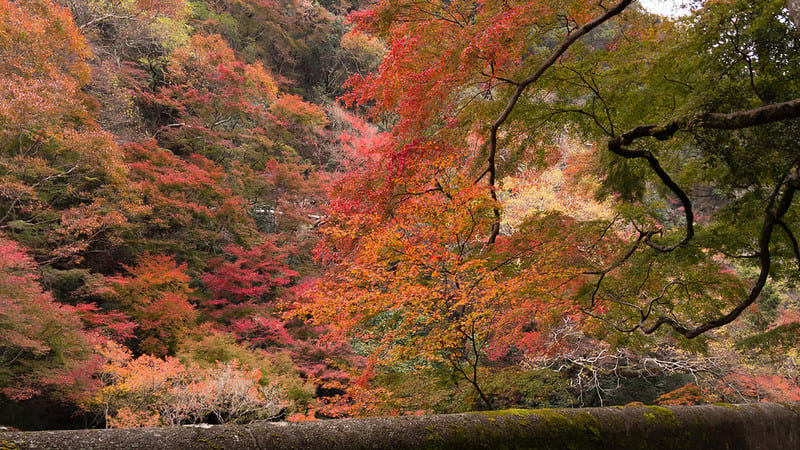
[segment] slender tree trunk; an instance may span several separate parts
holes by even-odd
[[[787,7],[790,13],[792,20],[794,23],[797,30],[800,31],[800,0],[787,0]]]

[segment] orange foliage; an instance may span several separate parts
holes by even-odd
[[[800,386],[793,380],[777,375],[752,375],[744,373],[733,373],[726,376],[724,380],[726,385],[725,392],[732,397],[748,401],[771,401],[775,402],[796,401],[800,401]]]
[[[693,383],[688,383],[682,387],[661,395],[656,401],[657,404],[666,406],[673,405],[687,405],[711,403],[718,400],[715,396],[711,394],[706,390]]]
[[[99,376],[104,385],[95,397],[87,402],[87,406],[98,405],[106,412],[106,419],[108,427],[133,427],[174,425],[203,422],[212,419],[219,423],[224,423],[268,417],[277,413],[287,405],[275,385],[264,386],[260,385],[261,374],[259,370],[240,367],[237,361],[203,369],[193,364],[185,364],[174,358],[169,357],[162,359],[148,355],[133,358],[129,352],[115,345],[107,345],[97,349],[107,358]]]
[[[179,265],[169,257],[145,254],[139,261],[137,265],[132,267],[124,267],[129,275],[102,278],[96,282],[95,292],[120,304],[125,312],[135,319],[139,325],[136,335],[139,340],[138,349],[143,352],[160,356],[174,353],[178,341],[196,317],[196,311],[189,301],[193,291],[188,285],[190,278],[184,272],[186,265]]]

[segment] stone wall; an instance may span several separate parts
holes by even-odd
[[[0,450],[36,448],[41,449],[273,449],[381,449],[432,448],[481,449],[727,449],[800,449],[800,402],[782,404],[768,403],[740,405],[717,405],[662,407],[624,407],[548,410],[514,410],[464,414],[333,420],[298,423],[261,423],[242,426],[198,426],[190,427],[0,433]]]

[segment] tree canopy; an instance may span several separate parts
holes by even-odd
[[[0,421],[25,426],[77,426],[77,422],[26,424],[19,411],[64,410],[94,426],[133,426],[290,420],[534,406],[579,406],[636,401],[665,404],[799,398],[800,216],[796,205],[800,179],[800,31],[800,6],[793,0],[710,0],[693,2],[682,17],[660,17],[636,1],[534,0],[401,0],[308,2],[289,0],[0,0],[0,361]]]

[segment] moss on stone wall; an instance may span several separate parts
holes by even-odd
[[[462,414],[319,421],[293,424],[279,423],[263,423],[240,426],[183,427],[121,430],[95,430],[4,433],[1,450],[33,448],[64,449],[87,448],[164,449],[318,449],[380,449],[395,450],[411,448],[446,449],[650,449],[657,448],[714,450],[800,448],[800,403],[781,404],[679,406],[675,407],[633,406],[622,408],[511,410]]]

